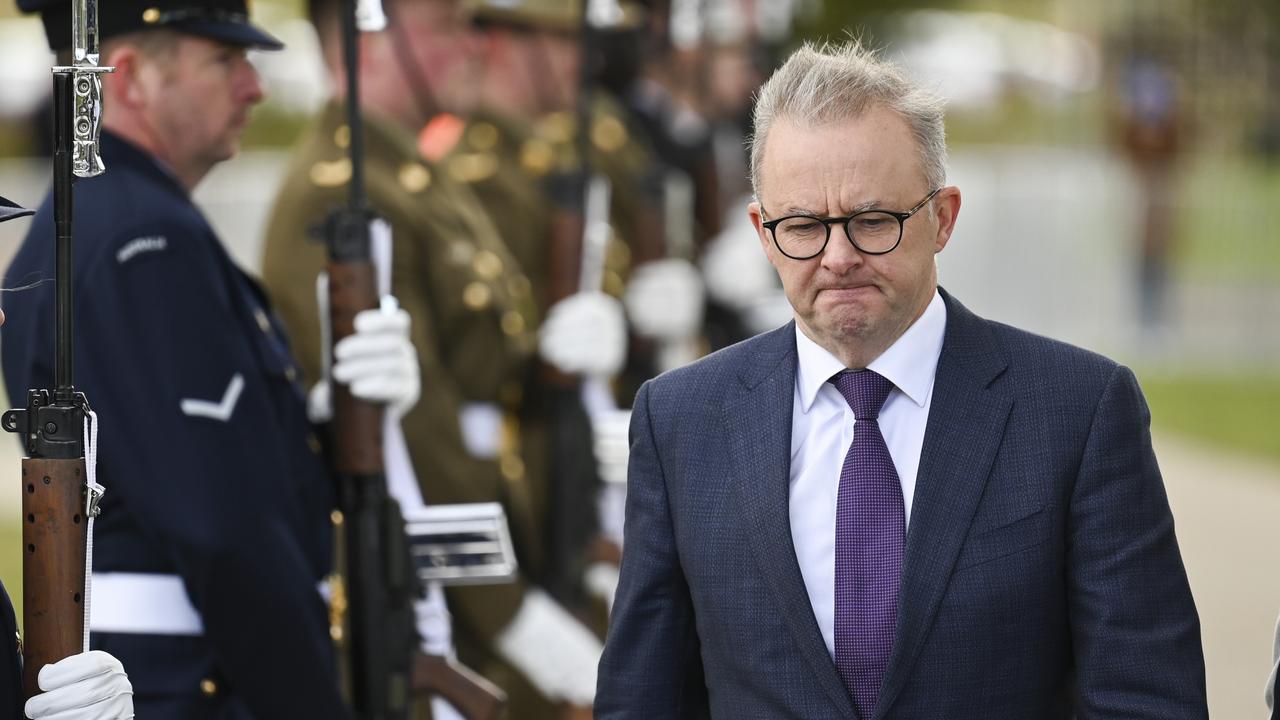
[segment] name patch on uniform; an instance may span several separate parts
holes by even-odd
[[[116,254],[118,263],[122,264],[143,253],[162,251],[167,248],[167,238],[163,236],[146,236],[133,239],[124,245]]]

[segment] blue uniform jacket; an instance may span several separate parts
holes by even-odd
[[[106,132],[101,146],[108,173],[75,185],[75,381],[100,417],[98,479],[107,489],[95,535],[94,571],[178,574],[205,627],[203,637],[100,633],[93,644],[118,656],[131,677],[139,717],[306,718],[343,717],[325,608],[315,586],[331,565],[331,485],[317,439],[312,434],[287,342],[258,286],[236,266],[177,180],[149,154]],[[11,397],[20,404],[29,387],[53,387],[54,230],[51,196],[42,205],[4,280],[9,287],[39,279],[51,282],[4,296],[8,322],[2,331],[4,379]]]
[[[21,677],[22,667],[15,611],[9,596],[1,582],[0,585],[0,717],[24,718],[21,685]]]

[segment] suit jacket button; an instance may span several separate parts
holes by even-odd
[[[209,678],[203,678],[200,683],[200,689],[202,694],[206,697],[212,697],[216,695],[218,691],[218,687],[216,682]]]

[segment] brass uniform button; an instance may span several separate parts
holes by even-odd
[[[499,134],[497,129],[493,124],[486,122],[478,122],[467,131],[467,140],[471,147],[480,151],[485,151],[492,150],[496,145],[499,138]]]
[[[331,523],[335,526],[342,526],[345,518],[341,510],[335,509],[332,510],[330,515]]]
[[[314,433],[308,433],[306,440],[309,448],[313,454],[320,455],[323,451],[323,446],[321,442]]]
[[[145,24],[156,24],[161,18],[162,13],[157,7],[152,7],[146,9],[142,14],[142,19]]]
[[[566,143],[572,140],[575,133],[576,120],[572,113],[565,111],[551,113],[543,117],[538,123],[538,129],[542,135],[554,143]]]
[[[431,175],[429,170],[420,163],[412,162],[401,166],[398,175],[399,182],[403,189],[411,193],[421,192],[431,184]]]
[[[493,252],[489,250],[481,250],[476,253],[472,263],[473,271],[481,278],[487,280],[493,280],[499,277],[503,271],[503,264],[500,258]]]
[[[202,694],[206,697],[212,697],[216,695],[218,691],[218,687],[216,682],[209,678],[205,678],[200,681],[200,689]]]
[[[349,158],[343,158],[332,162],[320,161],[312,165],[309,176],[314,185],[327,188],[343,186],[350,181],[352,169]]]
[[[619,119],[612,117],[606,117],[600,119],[592,125],[591,138],[594,145],[600,150],[606,153],[612,153],[623,147],[629,139],[625,126]]]
[[[523,316],[517,310],[508,310],[503,315],[501,319],[501,326],[503,333],[509,336],[516,336],[520,334],[525,330],[526,324]]]
[[[286,379],[292,382],[296,381],[298,374],[296,368],[291,366],[285,368],[284,372]]]
[[[463,301],[466,307],[474,311],[478,311],[488,307],[492,299],[492,292],[486,284],[478,281],[475,281],[468,284],[463,291]]]
[[[532,138],[523,143],[521,148],[520,159],[521,166],[532,175],[539,176],[544,175],[552,169],[555,161],[555,154],[550,144],[540,139]]]
[[[264,310],[260,308],[255,308],[254,313],[254,317],[257,324],[261,331],[268,334],[271,332],[271,323]]]
[[[351,134],[350,127],[344,124],[335,129],[333,141],[338,148],[347,149],[350,144]]]

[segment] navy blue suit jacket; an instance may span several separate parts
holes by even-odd
[[[318,443],[311,430],[289,348],[258,286],[234,264],[208,224],[177,181],[149,155],[107,131],[101,148],[109,172],[75,184],[75,381],[100,417],[98,477],[107,490],[96,526],[94,572],[178,574],[205,627],[203,637],[94,632],[92,643],[120,658],[131,678],[138,717],[225,718],[347,718],[339,693],[327,615],[315,583],[330,569],[332,487]],[[21,403],[27,389],[53,386],[53,285],[49,284],[5,295],[3,375],[13,402]],[[8,287],[54,277],[53,208],[46,198],[4,279]],[[201,692],[205,678],[215,681],[216,693]]]
[[[1148,411],[1132,372],[1098,355],[979,318],[944,293],[948,315],[907,536],[896,641],[874,719],[1041,720],[1056,718],[1207,718],[1199,623],[1174,535],[1173,521],[1150,441]],[[853,718],[858,717],[819,632],[795,556],[788,513],[792,405],[797,358],[793,323],[656,378],[642,388],[634,407],[622,575],[601,667],[596,709],[599,720],[682,718]]]

